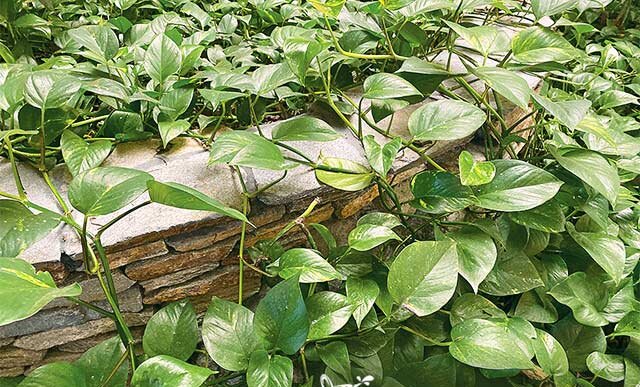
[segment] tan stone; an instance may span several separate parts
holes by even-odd
[[[0,349],[0,366],[3,368],[9,368],[29,366],[43,359],[46,353],[46,350],[37,351],[14,347],[5,347]]]
[[[144,281],[138,283],[143,287],[145,291],[149,291],[164,287],[170,286],[183,283],[215,269],[220,266],[221,262],[213,262],[196,266],[188,269],[182,270],[159,277]]]
[[[24,367],[20,367],[6,368],[2,367],[1,369],[0,367],[0,377],[16,377],[21,375],[24,373],[25,369]]]
[[[103,319],[95,320],[79,325],[34,334],[20,337],[14,342],[14,346],[17,347],[36,351],[48,349],[56,346],[110,332],[115,330],[115,325],[112,319],[104,318]],[[152,314],[152,309],[148,309],[138,313],[124,313],[125,320],[129,326],[138,326],[146,324]]]
[[[70,273],[69,269],[61,262],[42,262],[34,265],[38,271],[46,271],[50,273],[57,284],[62,284],[66,280]]]
[[[56,362],[73,362],[79,359],[83,355],[80,353],[62,352],[55,349],[48,351],[46,356],[41,360],[37,362],[27,369],[24,373],[27,375],[36,369],[44,365]]]
[[[143,301],[146,304],[156,304],[173,301],[181,299],[202,296],[215,296],[231,300],[237,298],[238,291],[239,275],[238,267],[229,267],[214,272],[205,274],[190,282],[176,286],[164,288],[145,294]],[[246,298],[258,292],[260,285],[260,275],[249,268],[245,268],[243,286],[243,293]]]
[[[177,251],[182,252],[203,249],[211,246],[212,244],[238,234],[241,232],[241,227],[242,223],[237,221],[231,221],[222,225],[199,229],[188,234],[182,234],[167,239],[167,244]],[[285,206],[261,206],[251,210],[256,213],[255,216],[250,216],[249,220],[254,226],[259,227],[276,221],[282,218],[285,212]]]
[[[225,258],[232,250],[236,242],[235,240],[227,240],[216,244],[210,247],[205,249],[180,253],[172,253],[162,256],[134,263],[126,267],[125,272],[129,278],[140,281],[158,277],[186,269],[209,263],[219,262]]]
[[[71,283],[75,282],[79,283],[82,288],[82,292],[79,298],[86,302],[93,302],[100,301],[105,299],[104,294],[97,277],[93,277],[88,279],[86,273],[76,273],[76,275],[68,279],[67,283]],[[115,287],[118,294],[132,287],[136,283],[123,275],[118,269],[112,273]],[[47,305],[42,309],[49,309],[59,307],[75,306],[75,304],[65,299],[57,299]]]
[[[109,265],[112,269],[120,267],[130,263],[163,255],[169,252],[164,241],[160,240],[146,244],[110,253],[107,254],[109,261]]]
[[[84,339],[75,341],[65,344],[56,347],[57,350],[64,352],[83,353],[88,350],[104,341],[116,336],[118,335],[114,332],[102,334]],[[135,343],[140,343],[144,332],[144,327],[135,327],[131,329],[131,330]]]
[[[378,186],[375,185],[362,191],[360,191],[348,199],[336,205],[336,212],[338,217],[343,219],[355,215],[379,196]]]

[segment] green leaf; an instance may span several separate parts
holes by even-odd
[[[608,160],[596,152],[580,148],[566,147],[557,148],[549,145],[548,149],[560,165],[578,177],[607,199],[613,205],[615,205],[620,187],[620,180],[617,172],[617,168],[609,163]]]
[[[597,351],[603,352],[606,348],[606,340],[602,328],[588,327],[577,323],[570,315],[552,326],[550,332],[560,343],[565,350],[569,361],[570,369],[575,372],[587,371],[586,360],[587,356],[592,352]]]
[[[499,254],[494,267],[481,284],[479,288],[481,291],[492,295],[501,296],[520,294],[537,287],[544,286],[539,274],[529,258],[521,251],[514,250],[512,251],[502,252]]]
[[[473,69],[473,73],[489,87],[504,97],[510,102],[523,109],[527,109],[532,91],[527,82],[518,74],[500,67],[478,67]]]
[[[80,84],[79,80],[73,77],[64,75],[60,72],[52,70],[35,71],[27,77],[24,90],[26,102],[35,107],[41,109],[51,109],[60,107],[66,103],[80,88]]]
[[[287,83],[296,81],[296,77],[291,70],[289,66],[283,63],[277,63],[279,64],[265,65],[260,66],[253,72],[251,77],[254,85],[254,91],[256,95],[264,95],[273,91],[277,88]]]
[[[555,323],[558,319],[558,313],[553,303],[553,299],[549,295],[544,292],[543,288],[537,288],[523,293],[519,300],[513,315],[514,316],[523,318],[531,322],[542,323]]]
[[[446,21],[445,22],[448,26],[475,50],[481,54],[486,58],[489,54],[496,53],[503,53],[508,51],[510,39],[508,34],[503,30],[494,26],[488,26],[490,25],[467,28],[452,22]]]
[[[385,226],[391,229],[402,225],[402,224],[396,215],[391,214],[382,212],[369,212],[356,221],[358,226],[366,224]]]
[[[616,325],[614,331],[611,336],[626,336],[634,338],[640,339],[640,312],[636,311],[629,311]]]
[[[108,383],[105,383],[119,362],[125,352],[125,348],[119,337],[114,337],[100,343],[83,354],[74,364],[82,368],[85,374],[87,387],[117,387],[124,386],[127,382],[129,370],[129,363],[126,361],[118,366],[117,370]]]
[[[0,297],[3,301],[0,305],[0,326],[24,319],[33,315],[54,299],[62,297],[74,297],[80,295],[82,290],[79,285],[75,284],[62,288],[57,287],[51,275],[47,272],[36,272],[35,268],[26,261],[15,258],[0,258]]]
[[[477,292],[479,284],[483,281],[492,269],[497,259],[497,250],[495,244],[489,235],[474,227],[464,227],[459,230],[447,233],[445,237],[455,242],[458,259],[458,269],[461,276],[467,280],[475,292]]]
[[[343,7],[345,3],[345,0],[309,0],[310,4],[324,15],[326,16],[337,17]]]
[[[149,356],[166,355],[185,361],[190,358],[196,348],[199,341],[198,327],[195,310],[189,301],[184,300],[172,303],[164,307],[154,314],[147,324],[142,341],[145,353]]]
[[[273,287],[260,302],[256,309],[254,319],[254,328],[257,334],[264,343],[268,349],[278,348],[286,354],[291,355],[297,352],[305,342],[309,329],[309,321],[306,307],[299,286],[297,277],[292,277]]]
[[[29,209],[19,202],[12,200],[0,199],[0,257],[17,257],[30,246],[46,236],[60,224],[60,216],[52,212],[42,212],[38,214],[32,213]]]
[[[321,119],[310,116],[300,116],[288,120],[279,122],[274,128],[271,135],[273,140],[278,141],[314,141],[323,142],[336,140],[341,137],[331,126]]]
[[[147,190],[147,182],[154,179],[150,174],[137,170],[119,167],[99,167],[82,172],[74,178],[69,187],[68,197],[72,206],[87,216],[105,215],[116,211],[126,206]]]
[[[247,383],[248,387],[288,387],[292,386],[293,380],[293,363],[289,358],[277,355],[270,355],[265,351],[257,351],[252,354],[247,373]]]
[[[385,226],[381,226],[370,224],[362,224],[357,226],[349,233],[348,240],[350,248],[359,251],[368,251],[390,240],[401,240],[399,236],[389,228]]]
[[[528,348],[533,342],[532,338],[524,332],[514,332],[509,319],[493,319],[489,320],[477,319],[470,319],[453,326],[451,333],[452,343],[449,347],[449,352],[454,358],[463,363],[475,367],[495,370],[518,369],[531,369],[535,367],[530,359],[534,355],[529,352]]]
[[[246,217],[242,212],[229,207],[218,201],[190,187],[177,183],[168,182],[164,183],[151,180],[147,184],[151,201],[173,207],[187,209],[213,212],[245,222],[249,222]]]
[[[553,101],[547,98],[537,94],[532,94],[532,96],[536,102],[540,105],[563,125],[571,129],[576,129],[587,116],[588,113],[591,106],[591,102],[585,99],[579,100]]]
[[[580,2],[577,0],[531,0],[531,6],[533,11],[538,20],[545,16],[551,16],[565,11],[573,8]]]
[[[202,96],[206,100],[212,104],[213,111],[215,110],[222,104],[233,100],[239,98],[244,97],[247,95],[241,92],[220,90],[210,89],[198,89],[198,91]]]
[[[101,129],[101,133],[105,136],[110,137],[114,137],[118,140],[123,141],[133,141],[151,136],[151,133],[145,132],[140,114],[126,111],[122,111],[116,110],[106,119]]]
[[[545,373],[553,377],[556,386],[561,387],[573,387],[573,375],[570,374],[567,356],[564,349],[558,341],[550,334],[540,329],[536,329],[537,337],[534,342],[534,348],[537,361]]]
[[[300,283],[310,283],[325,282],[342,278],[341,274],[337,272],[335,268],[314,250],[303,248],[293,248],[285,252],[278,260],[278,275],[284,279],[288,279],[292,277],[299,278]]]
[[[479,108],[466,102],[448,99],[427,103],[413,112],[410,117],[408,123],[409,130],[414,140],[421,141],[454,140],[464,138],[472,134],[486,122],[486,114]]]
[[[51,386],[80,387],[90,387],[91,385],[86,383],[86,376],[84,370],[77,365],[66,362],[55,362],[39,367],[30,373],[19,385],[21,387],[44,387]]]
[[[602,282],[600,278],[590,277],[586,274],[582,272],[577,272],[572,274],[557,285],[552,288],[549,293],[558,301],[570,307],[576,320],[584,325],[595,327],[604,326],[609,323],[603,314],[603,310],[606,306],[609,300],[608,291]]]
[[[312,340],[322,339],[337,331],[345,325],[351,316],[354,306],[348,302],[347,297],[338,293],[327,291],[323,291],[314,294],[307,299],[307,307],[309,314],[309,319],[311,322],[307,339]]]
[[[350,380],[352,378],[351,363],[346,343],[339,341],[332,341],[324,345],[317,345],[316,349],[320,358],[327,366],[330,369],[338,374],[346,380]]]
[[[279,170],[284,169],[285,160],[279,148],[274,144],[257,134],[246,131],[239,131],[235,130],[225,132],[218,136],[212,146],[209,162],[212,164],[217,163],[227,163],[231,165],[262,169]]]
[[[587,251],[587,252],[602,269],[613,278],[616,283],[620,282],[624,276],[624,270],[626,254],[625,253],[624,244],[619,239],[604,232],[578,232],[571,223],[567,223],[566,227],[569,234],[578,244]]]
[[[353,313],[352,313],[357,326],[360,328],[362,322],[373,306],[380,292],[380,289],[375,281],[368,279],[363,279],[355,277],[349,277],[346,282],[347,302],[354,307]]]
[[[565,215],[559,203],[555,200],[551,200],[539,206],[526,211],[514,212],[508,214],[509,218],[514,222],[528,228],[545,232],[554,233],[564,232],[565,228]]]
[[[479,295],[471,293],[465,293],[456,299],[451,307],[450,322],[452,326],[456,325],[466,320],[477,318],[485,318],[489,317],[500,318],[506,318],[506,314],[503,311],[490,301]]]
[[[373,179],[374,175],[368,168],[363,165],[353,161],[345,159],[321,156],[320,165],[325,167],[336,168],[342,170],[348,171],[352,173],[330,171],[319,169],[315,169],[316,178],[321,182],[335,188],[346,191],[358,191],[368,187]]]
[[[188,130],[191,126],[190,122],[183,119],[181,120],[173,121],[169,121],[159,122],[158,125],[159,132],[163,143],[163,147],[166,148],[169,142]]]
[[[562,63],[581,58],[585,53],[576,49],[564,38],[561,35],[546,28],[535,26],[520,31],[511,41],[511,48],[515,59],[519,62],[525,64],[537,64],[547,62],[557,62]]]
[[[415,199],[411,204],[415,207],[425,212],[437,214],[449,212],[455,212],[463,209],[473,204],[474,200],[473,193],[470,188],[462,185],[458,177],[448,172],[430,171],[424,171],[414,176],[411,182],[411,190]]]
[[[370,76],[364,81],[363,88],[363,98],[372,99],[391,99],[402,98],[412,96],[421,96],[422,94],[410,83],[404,79],[396,75],[388,73],[377,73]]]
[[[107,158],[111,150],[111,142],[106,140],[95,141],[90,144],[85,141],[80,137],[67,129],[62,135],[61,142],[62,153],[66,164],[72,176],[76,176],[80,173],[98,166]]]
[[[587,357],[586,362],[589,369],[595,376],[613,382],[619,382],[624,380],[625,376],[625,363],[623,357],[619,355],[607,354],[600,352],[593,352]]]
[[[388,279],[388,289],[395,302],[419,316],[425,316],[438,310],[448,302],[453,295],[457,284],[458,260],[455,243],[440,241],[420,241],[413,243],[402,250],[390,267]]]
[[[458,163],[459,167],[461,184],[467,186],[473,186],[487,184],[491,182],[495,176],[495,166],[492,162],[486,161],[476,162],[470,152],[464,150],[460,153]]]
[[[180,49],[176,43],[163,33],[161,33],[153,40],[147,49],[144,56],[143,66],[148,75],[158,84],[162,84],[169,76],[177,73],[180,68],[181,62],[181,53]]]
[[[402,140],[398,137],[395,138],[382,146],[376,141],[373,135],[368,135],[363,138],[363,144],[366,157],[372,169],[382,176],[386,177],[395,159],[398,152],[402,146]]]
[[[195,366],[169,356],[161,355],[150,358],[143,362],[135,371],[131,380],[131,387],[154,387],[160,385],[164,387],[200,387],[214,372],[206,368]]]
[[[68,33],[76,42],[85,47],[94,55],[101,59],[105,62],[114,58],[118,51],[119,47],[119,42],[117,37],[113,30],[107,26],[89,25],[69,30]]]
[[[261,348],[258,338],[254,330],[253,322],[254,316],[253,312],[241,305],[214,296],[204,317],[202,328],[202,336],[206,350],[216,364],[229,371],[242,371],[247,369],[251,355]]]
[[[283,46],[283,50],[286,61],[291,70],[297,77],[301,84],[305,85],[306,76],[307,72],[311,66],[313,60],[323,49],[322,45],[315,40],[299,36],[293,36],[286,39]]]
[[[442,387],[455,387],[476,386],[476,377],[474,369],[458,362],[450,354],[444,353],[430,356],[426,359],[419,362],[413,362],[409,364],[403,363],[394,376],[398,380],[397,384],[383,384],[384,387],[421,387],[425,386],[425,381],[428,381],[428,385]]]
[[[478,205],[484,208],[497,211],[511,212],[528,210],[539,206],[554,197],[563,183],[550,173],[523,161],[515,160],[493,160],[496,170],[496,176],[491,183],[477,187],[476,193]]]

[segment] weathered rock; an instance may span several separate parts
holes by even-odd
[[[0,377],[9,377],[7,378],[16,377],[21,375],[24,373],[25,369],[24,367],[20,367],[6,368],[2,367],[1,369],[0,367]]]
[[[177,251],[182,252],[203,249],[209,247],[214,243],[225,239],[240,233],[242,223],[238,221],[230,221],[222,225],[200,229],[185,235],[178,235],[167,239],[167,244]],[[285,212],[285,206],[272,206],[268,207],[260,206],[251,210],[257,214],[248,218],[254,226],[259,227],[274,222],[282,218]]]
[[[34,264],[35,268],[39,271],[46,271],[50,273],[57,284],[61,284],[67,279],[70,274],[69,268],[62,262],[42,262]]]
[[[9,368],[29,366],[39,361],[44,358],[46,351],[42,350],[38,351],[25,349],[14,347],[5,347],[0,349],[0,366],[3,368]]]
[[[203,274],[204,273],[211,271],[219,267],[221,263],[219,262],[215,262],[211,263],[207,263],[188,269],[182,270],[159,277],[144,281],[139,282],[146,292],[160,288],[180,284],[186,282]]]
[[[13,337],[6,337],[8,338],[4,338],[0,339],[0,348],[7,346],[11,344],[15,341],[15,338]]]
[[[117,268],[134,262],[159,256],[166,254],[169,252],[164,241],[160,240],[157,241],[114,252],[108,253],[107,256],[109,260],[109,265],[111,269]]]
[[[125,272],[129,278],[140,281],[158,277],[186,269],[196,267],[203,264],[219,262],[227,256],[231,251],[236,243],[235,239],[233,240],[225,240],[205,249],[180,253],[172,253],[162,256],[134,263],[126,267]]]
[[[137,285],[117,295],[120,312],[126,312],[135,313],[139,312],[143,309],[141,289]],[[104,317],[97,312],[81,306],[81,309],[85,316],[85,321],[98,319]],[[95,305],[108,311],[113,311],[107,300],[104,300],[94,303]]]
[[[37,362],[27,369],[25,372],[27,375],[34,370],[43,365],[52,363],[57,362],[73,362],[79,359],[82,355],[81,353],[61,352],[63,351],[53,350],[49,350],[45,358]]]
[[[75,324],[79,324],[84,321],[84,315],[79,308],[71,307],[60,308],[44,310],[26,319],[0,327],[0,337],[4,338],[30,334],[70,326]]]
[[[205,296],[209,297],[214,296],[231,300],[237,298],[238,291],[239,275],[238,267],[228,267],[201,276],[190,282],[176,286],[164,288],[144,294],[143,302],[146,304],[154,304],[201,296]],[[261,276],[251,269],[247,268],[244,272],[243,293],[245,297],[249,297],[254,294],[260,289]]]
[[[336,209],[336,215],[340,218],[346,218],[354,215],[362,210],[366,206],[379,196],[378,186],[376,185],[351,195],[346,199],[342,200],[335,205]]]
[[[107,333],[98,335],[84,339],[75,341],[65,344],[56,347],[57,350],[64,352],[83,353],[88,350],[104,341],[117,336],[114,332]],[[136,344],[141,342],[144,331],[144,327],[135,327],[131,329],[132,335]]]
[[[15,347],[37,351],[51,348],[56,346],[91,337],[101,334],[114,331],[115,327],[114,321],[106,317],[102,319],[94,320],[83,324],[29,335],[18,338],[14,343]],[[152,309],[148,309],[138,313],[124,313],[125,320],[129,326],[138,326],[146,324],[152,314]]]
[[[82,292],[79,298],[86,302],[91,302],[100,301],[105,299],[104,294],[100,285],[98,278],[94,277],[86,280],[86,274],[82,273],[77,273],[77,277],[68,281],[69,282],[78,282],[82,288]],[[119,271],[113,271],[113,278],[117,294],[123,292],[133,286],[136,283],[128,278]],[[65,299],[58,299],[46,305],[45,309],[75,305],[74,303]]]

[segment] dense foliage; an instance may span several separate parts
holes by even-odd
[[[0,5],[0,113],[2,153],[12,165],[17,194],[0,192],[0,325],[27,318],[55,298],[64,297],[79,303],[80,286],[57,287],[52,278],[16,257],[63,221],[75,229],[83,243],[84,270],[99,279],[112,311],[85,304],[117,322],[118,336],[95,347],[73,363],[52,363],[36,370],[23,380],[3,381],[26,386],[192,386],[223,384],[258,386],[318,385],[322,374],[332,382],[381,386],[593,386],[640,384],[640,303],[636,297],[640,251],[638,176],[640,172],[640,125],[637,120],[640,56],[637,2],[596,0],[381,0],[377,2],[314,0],[301,3],[282,0],[219,1],[43,0],[28,2],[3,1]],[[117,217],[94,234],[87,232],[88,219],[120,210],[147,191],[152,202],[188,209],[216,212],[243,221],[239,260],[243,270],[259,270],[271,287],[253,312],[239,303],[214,298],[201,324],[188,301],[168,305],[152,317],[143,337],[143,354],[135,350],[132,335],[120,312],[100,235],[130,211]],[[182,184],[156,181],[144,171],[100,166],[116,143],[158,136],[167,148],[176,137],[190,136],[211,150],[210,162],[281,171],[283,178],[291,168],[313,168],[319,181],[352,192],[377,184],[385,211],[364,215],[349,235],[348,245],[340,246],[325,226],[303,222],[317,202],[273,239],[243,251],[249,201],[262,193],[245,191],[241,212]],[[326,105],[363,144],[369,166],[333,157],[314,159],[295,148],[295,141],[333,141],[339,136],[326,122],[304,115],[282,123],[266,134],[260,124],[304,113],[311,103]],[[484,140],[486,161],[477,161],[468,151],[459,155],[459,171],[446,171],[424,152],[436,141],[465,138],[475,133]],[[400,150],[416,152],[431,168],[411,179],[412,200],[403,204],[392,186],[391,165]],[[37,168],[60,203],[58,209],[46,209],[28,200],[16,163],[28,163]],[[377,123],[413,103],[421,103],[408,120],[408,134],[400,137]],[[65,199],[51,182],[47,171],[63,161],[73,178]],[[278,240],[296,226],[308,234],[308,248],[283,249]],[[196,351],[205,352],[220,368],[219,374],[189,362]],[[522,108],[522,118],[512,123],[505,114],[507,105]],[[532,91],[524,75],[542,80],[540,90]],[[70,205],[85,216],[79,224],[70,215]],[[361,86],[363,100],[354,98],[350,90]],[[445,99],[426,100],[435,90]]]

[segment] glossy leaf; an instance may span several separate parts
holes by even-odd
[[[93,54],[104,61],[110,60],[114,58],[119,48],[119,42],[117,37],[111,28],[105,26],[89,25],[70,30],[68,32],[71,37],[77,42],[89,50]]]
[[[181,62],[181,52],[177,44],[165,34],[162,33],[155,37],[145,52],[143,65],[146,72],[156,83],[161,84],[171,75],[177,73],[180,68]]]
[[[176,121],[164,121],[158,123],[158,128],[164,147],[166,148],[170,141],[176,138],[190,129],[191,125],[187,120],[178,120]]]
[[[135,371],[131,380],[131,387],[152,387],[160,384],[164,387],[200,387],[214,372],[204,367],[195,366],[169,356],[161,355],[150,358],[143,362]]]
[[[534,64],[546,62],[567,62],[581,57],[582,53],[576,49],[561,35],[546,28],[535,26],[520,31],[511,41],[511,47],[515,59],[520,62],[526,64]]]
[[[625,315],[616,325],[612,336],[626,336],[640,339],[640,312],[636,311],[631,311]]]
[[[527,109],[532,91],[527,82],[521,76],[514,72],[498,67],[478,67],[473,70],[474,74],[480,79],[489,87],[504,97],[510,102],[523,109]]]
[[[585,249],[598,265],[614,279],[618,283],[623,277],[624,273],[625,257],[624,244],[618,239],[604,232],[578,232],[571,223],[567,223],[566,227],[569,234],[581,247]]]
[[[532,229],[552,233],[558,233],[565,230],[565,216],[561,207],[557,201],[551,200],[537,207],[524,211],[509,213],[509,217],[513,222]]]
[[[127,381],[129,370],[129,363],[126,361],[118,367],[115,373],[107,384],[107,381],[125,352],[125,348],[119,337],[114,337],[100,343],[83,354],[74,364],[83,369],[86,377],[86,385],[89,387],[119,387],[124,385]]]
[[[476,293],[479,285],[483,281],[492,269],[497,259],[497,250],[495,244],[489,235],[474,227],[466,227],[456,231],[446,233],[446,238],[455,242],[458,259],[458,269],[461,276],[467,280]]]
[[[455,243],[440,241],[436,242],[430,241],[415,242],[403,249],[391,265],[388,278],[388,288],[394,300],[404,308],[419,316],[424,316],[435,312],[447,303],[452,296],[457,284],[458,260]]]
[[[0,258],[0,296],[3,301],[0,306],[0,326],[24,319],[33,315],[56,298],[79,296],[82,290],[79,285],[75,284],[62,288],[57,287],[51,275],[47,272],[37,272],[33,266],[24,260],[16,258]]]
[[[362,224],[357,226],[349,233],[348,240],[350,248],[359,251],[368,251],[390,240],[400,240],[400,237],[396,233],[386,226],[382,226],[370,224]]]
[[[331,126],[321,119],[310,116],[301,116],[280,122],[275,126],[272,132],[272,139],[278,141],[316,141],[323,142],[336,140],[341,137]]]
[[[80,88],[80,84],[77,79],[52,70],[34,72],[27,76],[24,90],[26,102],[35,107],[41,109],[50,109],[57,108],[65,104]]]
[[[500,29],[495,26],[479,26],[467,28],[452,22],[445,21],[447,25],[466,42],[469,46],[477,51],[485,57],[493,53],[503,53],[507,51],[509,46],[509,36],[505,31]]]
[[[289,358],[277,355],[270,355],[265,351],[257,351],[252,354],[247,373],[247,383],[248,387],[288,387],[292,386],[293,380],[293,364]]]
[[[535,288],[544,285],[537,270],[529,258],[523,252],[517,251],[508,251],[498,255],[495,266],[493,268],[479,287],[480,291],[493,295],[502,296],[519,294]]]
[[[29,247],[46,236],[60,224],[60,218],[57,214],[50,212],[43,212],[36,215],[18,201],[4,199],[0,199],[0,256],[5,257],[16,257]]]
[[[261,348],[258,338],[254,330],[253,323],[254,315],[252,311],[236,303],[221,299],[214,296],[205,315],[202,325],[202,336],[206,350],[213,360],[224,369],[232,371],[241,371],[247,369],[251,355]]]
[[[623,357],[619,355],[606,354],[601,352],[593,352],[588,356],[586,361],[589,369],[592,373],[600,378],[613,382],[619,382],[625,379],[625,365]]]
[[[537,361],[545,373],[553,377],[555,384],[559,387],[570,387],[574,385],[573,382],[574,377],[570,373],[568,360],[565,351],[559,342],[549,333],[540,329],[536,329],[537,338],[534,341],[534,348]]]
[[[327,291],[323,291],[314,294],[307,299],[307,307],[309,315],[310,325],[308,336],[308,340],[315,340],[327,337],[341,328],[347,323],[355,307],[349,303],[346,296],[338,293]]]
[[[464,149],[459,156],[458,163],[460,174],[460,181],[462,185],[469,186],[473,186],[487,184],[491,182],[495,176],[496,169],[494,163],[487,161],[482,161],[478,162],[474,160],[473,155]]]
[[[294,248],[286,251],[279,259],[277,270],[280,277],[287,279],[294,277],[299,278],[300,283],[310,283],[325,282],[343,278],[332,265],[314,250],[303,248]]]
[[[264,138],[256,134],[245,131],[228,131],[218,136],[212,146],[209,162],[212,164],[217,163],[227,163],[231,165],[249,167],[262,169],[281,170],[284,168],[284,159],[282,154],[278,147]]]
[[[603,352],[606,348],[606,340],[602,328],[590,327],[578,323],[570,316],[568,316],[552,326],[550,332],[561,344],[565,350],[568,358],[571,371],[579,372],[587,370],[586,359],[589,354],[595,351]]]
[[[105,140],[101,140],[90,143],[88,143],[71,131],[67,130],[62,134],[61,143],[62,153],[66,164],[72,176],[76,176],[80,173],[98,166],[107,158],[111,150],[111,143]]]
[[[388,73],[378,73],[368,77],[363,84],[363,97],[370,99],[393,99],[414,96],[421,96],[421,93],[410,83],[404,79],[396,75]]]
[[[532,94],[532,96],[536,102],[540,105],[562,124],[571,129],[577,128],[586,117],[590,107],[591,107],[591,102],[585,99],[579,100],[553,101],[540,95]]]
[[[400,138],[397,137],[381,146],[372,135],[368,135],[363,138],[363,144],[366,156],[372,169],[382,176],[386,176],[391,168],[398,152],[402,146],[402,142]]]
[[[372,280],[353,277],[349,277],[346,282],[347,302],[354,307],[353,316],[357,326],[360,327],[362,322],[373,306],[376,299],[380,292],[379,288],[376,282]]]
[[[425,171],[414,176],[411,182],[411,190],[415,199],[412,203],[413,206],[423,211],[436,214],[440,213],[453,212],[461,210],[473,204],[475,200],[471,189],[461,184],[460,180],[453,174],[446,172],[441,172]]]
[[[37,368],[28,375],[19,385],[21,387],[37,387],[54,386],[77,387],[90,387],[91,385],[87,384],[86,377],[84,370],[77,365],[67,362],[54,362]]]
[[[349,172],[351,173],[320,169],[316,169],[316,178],[321,182],[335,188],[346,191],[357,191],[368,187],[371,183],[374,176],[372,172],[363,165],[346,159],[327,157],[321,157],[320,165],[331,168],[335,168]]]
[[[190,302],[186,301],[181,301],[172,303],[164,307],[154,314],[147,324],[142,341],[145,353],[150,356],[167,355],[185,361],[189,359],[195,350],[199,340],[198,324],[197,323],[195,310]]]
[[[439,100],[441,101],[430,102],[422,106],[412,113],[409,119],[408,124],[409,131],[415,140],[420,141],[453,140],[464,138],[472,134],[483,125],[486,119],[486,114],[480,109],[468,103],[454,100]]]

